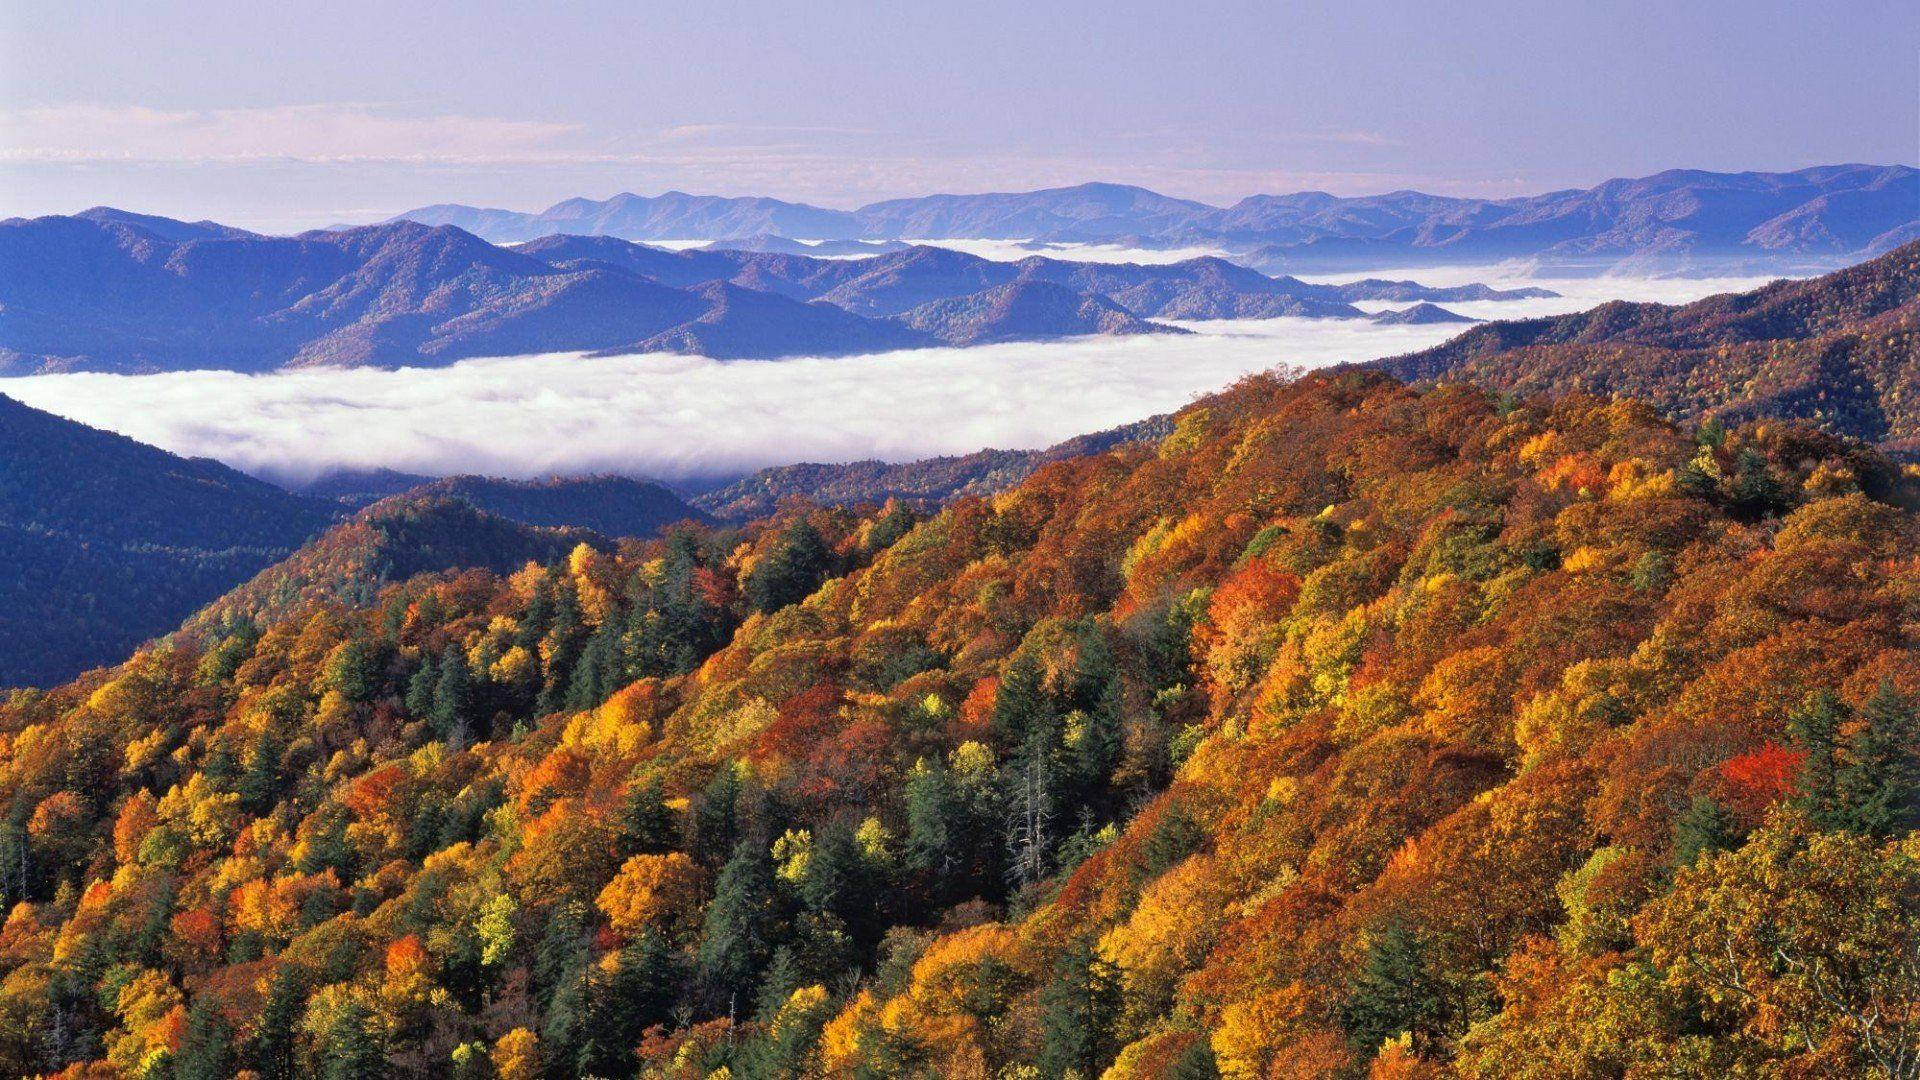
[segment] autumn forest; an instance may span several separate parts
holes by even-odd
[[[1920,1076],[1920,485],[1902,418],[1861,438],[1814,405],[1685,410],[1537,384],[1604,349],[1528,340],[1530,384],[1517,396],[1468,373],[1408,383],[1366,367],[1255,376],[1196,402],[1138,440],[1053,460],[1002,490],[928,503],[790,498],[753,520],[688,519],[644,540],[513,527],[467,503],[406,496],[334,531],[124,662],[0,704],[0,1074],[70,1077],[611,1077],[1283,1078]],[[1828,287],[1865,300],[1810,329],[1777,321],[1634,368],[1634,380],[1822,348],[1867,355],[1888,416],[1908,415],[1920,249],[1910,246]],[[398,558],[453,534],[489,537],[452,570]]]

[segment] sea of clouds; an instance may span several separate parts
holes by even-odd
[[[0,390],[28,404],[182,454],[211,457],[257,475],[296,481],[338,470],[383,467],[428,474],[471,472],[513,477],[604,472],[678,480],[721,477],[797,461],[902,460],[996,448],[1035,448],[1177,408],[1245,375],[1274,368],[1312,368],[1403,353],[1436,344],[1463,329],[1457,325],[1382,326],[1358,320],[1286,319],[1185,322],[1196,333],[911,350],[855,357],[722,362],[700,357],[659,355],[595,358],[573,353],[472,360],[437,369],[295,371],[265,376],[203,371],[153,375],[61,374],[0,380]],[[1523,271],[1481,267],[1337,276],[1413,278],[1429,284],[1541,285],[1566,294],[1557,299],[1447,304],[1450,309],[1478,318],[1517,318],[1581,310],[1610,299],[1682,301],[1756,286],[1756,279],[1529,279]],[[1405,305],[1367,303],[1371,311]]]

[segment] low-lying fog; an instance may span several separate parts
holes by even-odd
[[[194,372],[141,376],[66,374],[0,380],[0,390],[29,404],[184,454],[209,456],[255,474],[298,479],[340,468],[386,467],[421,473],[479,472],[512,477],[603,471],[672,479],[711,477],[796,461],[901,460],[994,447],[1031,449],[1175,408],[1250,373],[1277,367],[1311,368],[1408,352],[1437,343],[1464,329],[1459,325],[1379,326],[1365,321],[1289,319],[1186,322],[1196,334],[914,350],[847,358],[720,362],[698,357],[653,355],[607,358],[562,354],[471,360],[442,369],[301,371],[270,375]],[[1516,318],[1580,310],[1610,299],[1680,301],[1757,286],[1761,279],[1536,279],[1480,267],[1319,277],[1341,281],[1380,275],[1438,285],[1483,281],[1497,286],[1540,285],[1566,294],[1559,299],[1445,304],[1475,318]],[[1369,311],[1407,306],[1368,302]]]

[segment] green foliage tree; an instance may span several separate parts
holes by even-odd
[[[1110,1063],[1117,1051],[1113,1032],[1123,1003],[1118,981],[1110,965],[1099,959],[1088,940],[1076,940],[1055,964],[1053,977],[1040,993],[1041,1041],[1037,1063],[1043,1076],[1057,1078],[1069,1076],[1098,1077]]]
[[[1410,1032],[1418,1042],[1430,1042],[1439,1035],[1444,1002],[1442,987],[1431,968],[1423,942],[1401,922],[1393,919],[1369,936],[1363,962],[1349,984],[1346,1000],[1339,1012],[1340,1023],[1356,1051],[1371,1055],[1388,1039]]]

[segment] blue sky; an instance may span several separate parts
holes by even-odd
[[[1218,202],[1254,192],[1315,188],[1350,194],[1409,187],[1459,194],[1513,195],[1683,166],[1714,169],[1787,168],[1840,161],[1914,162],[1920,142],[1920,6],[1909,2],[1499,4],[1163,2],[796,3],[791,0],[669,3],[215,3],[150,0],[86,5],[6,3],[0,13],[0,215],[70,211],[98,203],[275,229],[366,219],[436,200],[536,209],[568,195],[678,189],[727,194],[762,193],[838,206],[940,190],[1007,190],[1104,178]]]

